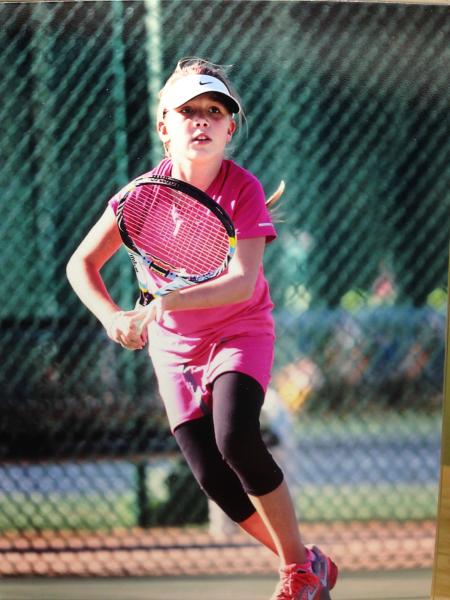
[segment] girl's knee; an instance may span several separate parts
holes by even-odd
[[[249,446],[250,439],[249,438],[248,433],[242,433],[234,431],[221,436],[217,436],[216,441],[220,452],[224,460],[233,468],[238,467],[240,463],[242,463],[244,459],[244,455],[246,451],[253,453],[251,448]]]

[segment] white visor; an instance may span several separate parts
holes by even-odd
[[[162,92],[162,104],[164,109],[172,109],[177,108],[192,99],[204,93],[215,93],[223,96],[223,103],[235,114],[239,113],[241,109],[238,101],[232,96],[224,83],[216,77],[202,74],[194,74],[184,76],[177,80]]]

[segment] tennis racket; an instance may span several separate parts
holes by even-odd
[[[219,276],[227,268],[236,250],[236,235],[233,223],[224,209],[204,192],[189,184],[170,177],[160,176],[144,176],[135,180],[124,189],[120,197],[116,214],[117,224],[122,241],[128,252],[138,280],[140,293],[137,305],[146,306],[156,297],[160,297],[182,288],[204,282]],[[150,279],[148,269],[166,278],[168,282],[152,293],[149,288]]]

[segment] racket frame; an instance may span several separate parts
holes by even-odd
[[[119,233],[135,270],[140,290],[140,297],[137,303],[143,306],[148,305],[155,297],[164,295],[180,288],[204,282],[219,276],[228,266],[236,251],[236,232],[232,221],[228,214],[220,205],[201,190],[190,184],[171,177],[159,175],[143,176],[136,179],[123,189],[119,199],[116,216]],[[222,224],[228,237],[228,253],[220,266],[208,272],[200,274],[190,274],[178,272],[169,265],[156,257],[150,257],[148,253],[144,253],[133,241],[127,230],[123,214],[125,205],[130,194],[143,185],[159,185],[187,195],[211,211]],[[147,268],[169,280],[169,282],[153,294],[148,289],[144,281],[142,267]]]

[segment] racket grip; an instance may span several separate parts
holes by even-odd
[[[142,319],[137,321],[136,320],[137,331],[140,336],[143,330],[143,322],[145,317],[145,313],[144,308],[149,305],[154,298],[153,294],[148,293],[144,295],[141,291],[140,296],[135,304],[135,310],[142,312]],[[151,296],[151,299],[148,299],[148,296]],[[145,304],[141,303],[145,301]]]

